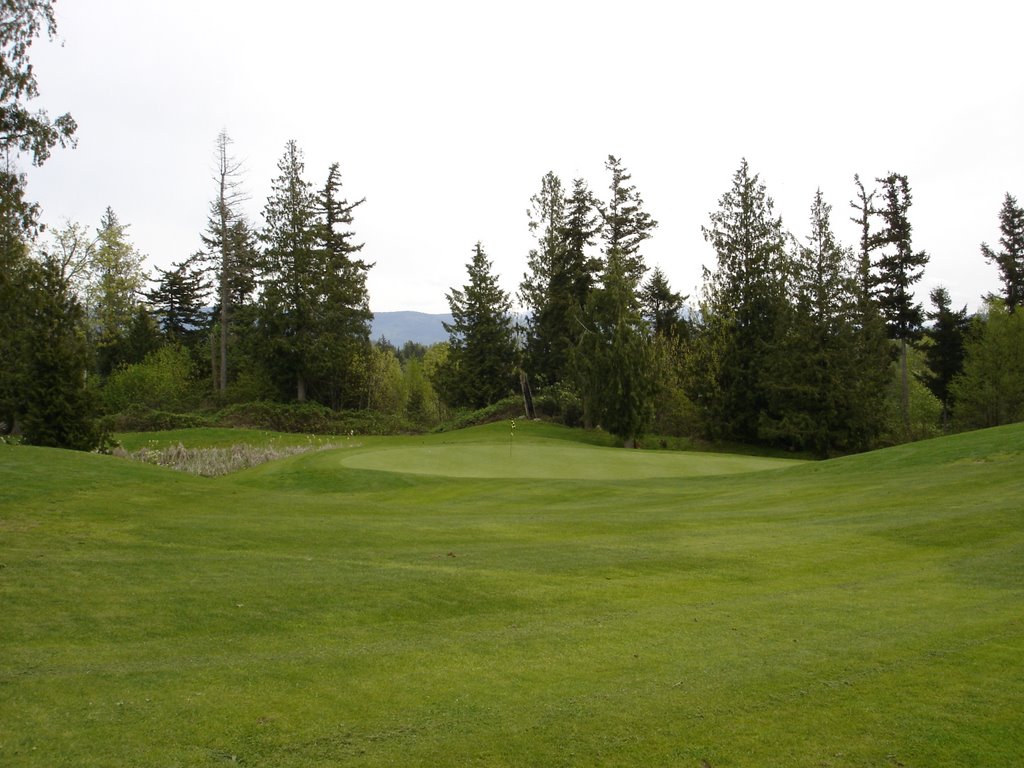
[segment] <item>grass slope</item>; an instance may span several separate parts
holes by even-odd
[[[1014,765],[1024,751],[1024,427],[1000,428],[833,461],[719,475],[685,474],[686,454],[667,475],[662,455],[593,448],[563,440],[566,466],[603,466],[601,479],[515,478],[505,469],[459,478],[408,470],[418,451],[478,449],[481,463],[510,465],[533,450],[555,465],[560,430],[533,424],[520,426],[509,458],[507,425],[417,438],[364,438],[336,451],[308,454],[211,481],[106,457],[0,445],[0,765],[500,765],[865,766]],[[608,468],[639,455],[658,465],[644,480],[621,476]]]

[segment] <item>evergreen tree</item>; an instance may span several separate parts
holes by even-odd
[[[74,136],[77,126],[70,114],[65,114],[51,120],[46,110],[31,111],[25,104],[39,95],[37,80],[28,54],[34,39],[45,33],[51,40],[57,31],[52,1],[48,0],[5,0],[0,7],[0,151],[6,159],[21,153],[28,153],[33,165],[40,166],[47,160],[54,145],[66,146],[74,144]]]
[[[907,176],[891,173],[887,176],[876,180],[881,186],[882,206],[877,209],[877,216],[883,221],[883,227],[875,236],[881,254],[876,264],[878,271],[876,297],[890,337],[900,343],[902,393],[901,410],[905,425],[909,430],[909,378],[906,347],[920,335],[924,317],[922,305],[914,300],[912,286],[921,279],[928,256],[924,251],[914,252],[912,246],[912,229],[908,216],[912,199]]]
[[[960,427],[970,429],[991,427],[1024,420],[1024,312],[1009,312],[1001,299],[989,299],[984,313],[976,318],[974,327],[966,340],[963,370],[955,376],[950,387],[950,393],[956,405],[954,414],[955,420]]]
[[[126,345],[129,333],[138,310],[146,278],[143,268],[144,258],[131,243],[127,236],[128,225],[121,224],[113,210],[108,206],[98,228],[94,256],[94,267],[90,292],[91,331],[95,340],[99,373],[106,376],[121,363],[141,361],[132,358]]]
[[[216,140],[214,181],[217,187],[216,195],[211,204],[206,233],[201,236],[215,277],[217,303],[218,333],[217,352],[214,356],[216,390],[224,393],[229,379],[228,355],[231,336],[233,314],[239,305],[238,296],[240,287],[253,284],[255,266],[253,257],[254,247],[248,225],[238,207],[247,199],[241,189],[242,165],[230,153],[231,140],[226,131],[221,131]],[[242,293],[251,293],[254,287],[242,288]]]
[[[158,279],[156,287],[145,294],[159,323],[160,330],[169,341],[194,350],[208,323],[209,317],[205,301],[210,285],[200,264],[204,254],[198,253],[182,262],[172,264],[172,269],[166,270],[157,267]]]
[[[619,159],[609,154],[605,166],[612,176],[609,186],[611,194],[609,202],[600,208],[603,222],[602,233],[605,245],[604,251],[606,258],[613,252],[617,252],[623,261],[624,268],[635,285],[639,285],[647,270],[640,248],[643,242],[651,237],[658,223],[643,209],[643,201],[635,186],[627,184],[632,178]]]
[[[655,267],[648,280],[641,288],[640,297],[644,317],[652,333],[669,338],[687,337],[686,324],[682,317],[683,304],[687,297],[672,291],[667,279],[660,267]]]
[[[653,417],[656,385],[653,374],[651,347],[636,297],[636,283],[625,256],[614,248],[608,255],[600,288],[591,293],[584,315],[585,330],[576,349],[575,366],[585,400],[585,410],[606,430],[622,440],[625,447],[634,447],[637,441],[647,430]]]
[[[930,298],[934,308],[928,315],[931,325],[925,332],[929,343],[925,350],[928,371],[924,377],[925,384],[942,404],[942,422],[946,426],[953,405],[950,388],[953,378],[963,370],[966,337],[970,327],[966,304],[961,310],[952,310],[949,291],[940,285],[931,291]]]
[[[855,333],[851,362],[856,376],[848,382],[851,400],[856,406],[849,415],[847,424],[852,448],[865,449],[872,447],[885,426],[884,400],[886,388],[890,379],[890,368],[894,355],[876,299],[872,255],[878,247],[877,239],[871,230],[871,224],[877,214],[874,202],[877,191],[868,192],[856,173],[854,179],[857,189],[857,199],[849,204],[859,214],[851,219],[861,229],[856,261],[854,304],[852,317]]]
[[[265,346],[265,360],[278,380],[290,383],[299,402],[306,401],[308,383],[313,372],[313,361],[317,342],[315,320],[318,276],[316,272],[319,228],[317,220],[315,196],[303,178],[304,166],[300,150],[294,141],[289,141],[278,164],[279,176],[272,182],[272,192],[264,209],[265,227],[261,236],[265,247],[260,326]]]
[[[1024,208],[1020,207],[1014,197],[1006,193],[1003,205],[1000,211],[1001,251],[995,252],[986,244],[982,242],[981,251],[986,260],[997,265],[1003,285],[1003,297],[1007,310],[1012,313],[1024,300]]]
[[[366,198],[350,203],[345,198],[339,199],[341,180],[338,162],[330,166],[326,182],[317,199],[319,221],[317,254],[322,262],[312,277],[319,278],[319,302],[315,313],[318,347],[313,369],[322,398],[333,408],[358,404],[362,373],[370,342],[370,325],[373,315],[369,308],[369,297],[366,285],[367,273],[371,266],[356,256],[364,245],[353,243],[354,233],[349,229],[354,221],[353,212]]]
[[[0,424],[0,434],[20,431],[20,419],[24,412],[24,397],[29,385],[28,362],[34,341],[30,333],[32,316],[31,301],[33,289],[32,265],[24,239],[26,233],[20,227],[20,216],[11,215],[12,199],[3,195],[0,199],[0,286],[0,361]]]
[[[537,247],[530,250],[528,257],[528,269],[520,283],[519,296],[522,305],[527,309],[526,328],[526,366],[538,382],[551,383],[557,380],[563,370],[571,319],[571,300],[566,283],[566,250],[562,234],[565,216],[565,198],[561,180],[550,170],[542,179],[540,191],[530,199],[531,206],[527,211],[530,231],[537,240]]]
[[[849,448],[851,443],[850,422],[860,404],[854,396],[854,385],[860,373],[854,352],[856,333],[853,323],[856,289],[852,254],[837,242],[831,230],[831,207],[818,189],[811,207],[810,232],[805,244],[796,244],[789,265],[791,303],[782,314],[773,354],[767,361],[765,380],[768,405],[760,420],[760,437],[825,456],[833,450]]]
[[[40,446],[87,450],[97,447],[100,437],[95,422],[96,407],[91,393],[86,386],[86,375],[89,359],[87,342],[82,331],[82,310],[59,266],[54,260],[32,265],[29,292],[31,322],[27,329],[28,350],[23,407],[23,436],[26,443]]]
[[[511,300],[500,287],[482,245],[478,242],[474,248],[472,260],[467,265],[468,281],[461,290],[452,288],[446,296],[454,321],[443,325],[449,336],[449,353],[441,379],[446,382],[444,393],[450,405],[479,408],[497,401],[511,392],[516,353],[511,326]]]
[[[785,288],[787,261],[781,219],[773,215],[773,202],[757,175],[752,175],[745,158],[734,175],[732,188],[720,198],[719,210],[711,214],[710,226],[702,228],[705,239],[717,252],[717,268],[714,274],[705,269],[704,299],[701,306],[702,358],[706,361],[708,379],[703,383],[691,377],[692,397],[703,410],[711,431],[724,437],[745,440],[757,439],[761,416],[768,404],[765,377],[768,362],[776,352],[773,347],[786,304]]]

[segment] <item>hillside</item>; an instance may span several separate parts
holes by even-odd
[[[512,437],[505,423],[429,436],[354,439],[341,449],[286,459],[212,481],[115,458],[0,445],[0,723],[0,764],[7,765],[427,765],[872,766],[1013,765],[1024,751],[1024,510],[1024,425],[981,431],[821,463],[662,452],[630,452],[587,445],[581,432],[527,422]]]
[[[452,316],[448,314],[432,314],[409,311],[395,311],[393,312],[375,312],[371,327],[371,339],[375,341],[384,338],[399,348],[409,340],[426,346],[448,340],[448,335],[443,327],[442,322],[452,322]]]

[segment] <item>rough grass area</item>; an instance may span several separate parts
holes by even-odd
[[[220,448],[187,448],[181,443],[162,448],[143,448],[128,454],[123,449],[113,451],[115,455],[205,477],[218,477],[280,459],[312,451],[329,450],[341,445],[330,443],[284,446],[258,446],[242,443]]]
[[[360,439],[361,445],[291,457],[219,478],[202,478],[108,457],[0,444],[0,765],[531,766],[1014,766],[1024,748],[1024,426],[1000,428],[831,461],[717,475],[614,477],[606,470],[618,461],[665,454],[593,448],[574,441],[578,433],[530,423],[519,425],[510,457],[507,424],[425,437]],[[589,461],[606,469],[601,478],[450,476],[350,466],[355,457],[450,447],[479,449],[481,462],[516,464],[533,445],[555,464],[560,439],[568,467]]]

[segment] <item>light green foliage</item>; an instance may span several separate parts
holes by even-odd
[[[127,233],[128,226],[121,223],[112,209],[107,207],[97,232],[90,283],[88,289],[88,305],[90,330],[97,347],[100,372],[105,375],[122,362],[128,360],[124,347],[139,307],[140,298],[147,278],[143,270],[144,257],[129,240]]]
[[[955,423],[965,428],[992,426],[1024,420],[1024,311],[1020,307],[1010,314],[1000,300],[990,300],[986,313],[979,318],[965,345],[965,358],[962,373],[954,378],[951,389],[956,405],[954,413]]]
[[[395,415],[403,413],[408,399],[401,364],[393,350],[375,345],[369,351],[367,361],[367,407],[382,413]]]
[[[885,407],[888,422],[887,431],[883,438],[886,442],[894,443],[925,439],[936,436],[941,432],[943,407],[941,402],[926,385],[925,378],[929,371],[925,353],[916,347],[907,345],[908,380],[907,385],[907,416],[902,416],[903,388],[903,378],[899,359],[893,362]]]
[[[143,362],[124,366],[113,372],[108,378],[102,390],[103,402],[106,410],[113,413],[127,409],[133,405],[171,411],[179,411],[193,406],[198,389],[194,378],[194,364],[188,350],[178,345],[166,345],[147,355]]]
[[[3,619],[0,623],[0,761],[5,767],[163,765],[544,766],[601,765],[853,768],[868,766],[1013,766],[1024,751],[1024,646],[1020,499],[1024,426],[1005,427],[840,459],[751,472],[750,458],[595,449],[596,434],[518,420],[510,456],[508,421],[486,427],[428,436],[359,439],[360,446],[307,454],[210,480],[115,458],[0,445],[0,515]],[[406,459],[427,470],[432,450],[497,470],[474,478],[403,472]],[[733,474],[678,474],[688,467],[732,458]],[[555,476],[563,453],[569,474],[600,469],[590,480]],[[391,465],[358,470],[359,457],[387,462]],[[509,477],[517,468],[533,469],[534,476]],[[648,471],[635,480],[622,467]]]
[[[434,426],[441,421],[444,409],[425,371],[425,367],[417,358],[408,358],[402,366],[403,378],[403,388],[406,393],[405,415],[413,422],[425,426]]]

